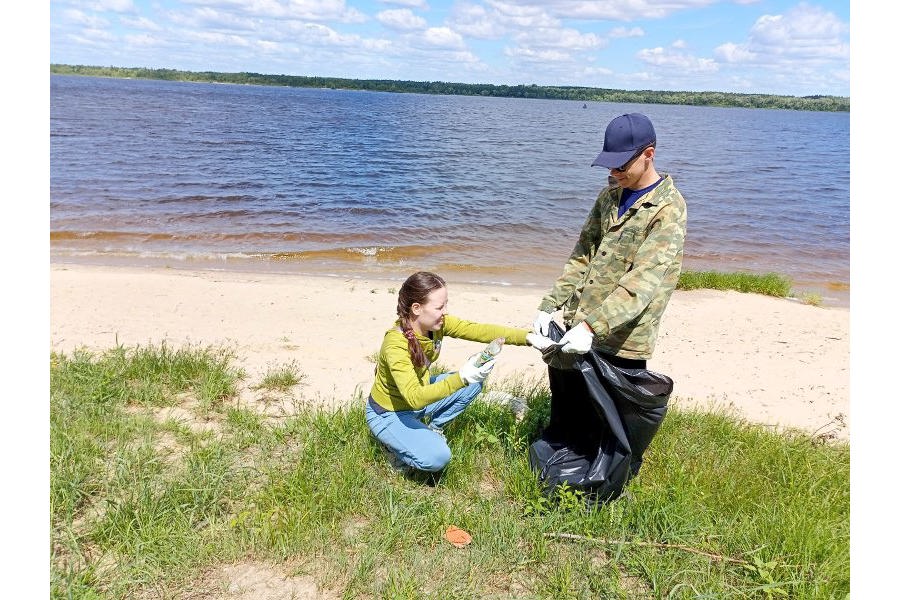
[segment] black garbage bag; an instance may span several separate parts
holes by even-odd
[[[645,369],[626,369],[613,366],[594,350],[582,355],[561,353],[558,345],[544,351],[544,359],[548,366],[551,400],[550,421],[529,449],[529,462],[549,494],[557,486],[566,483],[572,488],[586,492],[587,499],[598,503],[616,499],[622,492],[625,485],[640,469],[645,451],[658,430],[667,410],[667,403],[673,389],[673,381],[668,376]],[[550,338],[558,342],[564,332],[556,323],[551,323]]]

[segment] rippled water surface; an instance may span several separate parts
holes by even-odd
[[[624,112],[641,111],[652,118],[658,134],[657,169],[671,174],[689,204],[685,268],[780,273],[792,278],[796,290],[820,293],[826,305],[849,304],[849,114],[406,94],[55,76],[51,78],[51,260],[97,262],[382,276],[427,268],[457,280],[549,286],[557,275],[608,172],[588,166],[601,147],[607,121]]]

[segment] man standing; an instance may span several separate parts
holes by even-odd
[[[533,326],[536,333],[547,336],[552,313],[562,307],[566,332],[560,341],[562,352],[583,354],[594,348],[611,364],[623,368],[646,368],[646,362],[653,353],[660,320],[681,273],[686,223],[686,204],[670,176],[658,174],[654,165],[656,134],[650,119],[641,113],[630,113],[614,118],[607,127],[602,151],[592,163],[609,169],[611,184],[600,192],[561,275],[550,292],[541,301]]]

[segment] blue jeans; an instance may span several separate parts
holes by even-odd
[[[442,428],[460,414],[482,390],[482,383],[473,383],[421,409],[405,411],[386,411],[382,414],[376,413],[367,400],[366,405],[366,421],[373,435],[406,464],[420,470],[434,472],[442,470],[450,460],[451,453],[444,437],[423,422],[424,417],[430,417],[432,427]],[[448,377],[451,373],[446,373],[431,377],[430,382],[434,383]]]

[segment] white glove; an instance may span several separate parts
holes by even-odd
[[[551,314],[543,311],[538,311],[533,322],[533,329],[534,333],[539,334],[543,336],[547,336],[549,332],[549,325],[552,319]]]
[[[469,358],[465,364],[459,370],[459,374],[464,383],[468,385],[474,383],[482,383],[495,365],[496,359],[493,359],[476,368],[475,363],[480,354],[475,354]]]
[[[533,332],[527,334],[526,337],[528,344],[541,351],[557,343],[548,337]]]
[[[567,332],[561,339],[559,343],[562,345],[561,351],[565,353],[571,353],[584,354],[591,350],[594,335],[584,323],[579,323]]]

